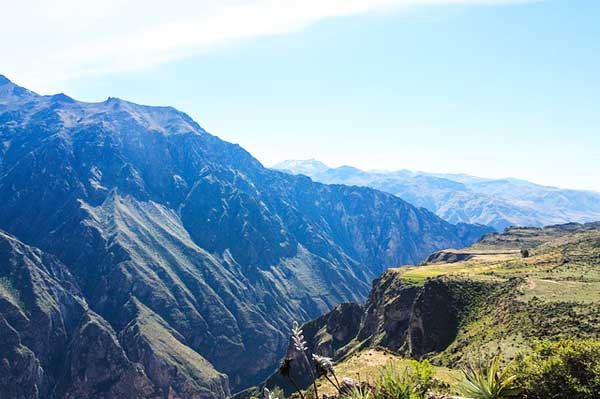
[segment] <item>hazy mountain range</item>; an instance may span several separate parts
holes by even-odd
[[[275,165],[274,169],[285,171],[289,173],[306,175],[317,181],[329,184],[340,184],[369,187],[391,193],[416,206],[426,208],[451,223],[477,223],[491,226],[498,230],[511,226],[543,226],[571,222],[588,222],[600,220],[600,193],[589,191],[563,189],[544,186],[518,179],[487,179],[461,174],[435,174],[405,170],[395,171],[365,171],[349,166],[331,168],[316,160],[288,160]]]
[[[308,178],[267,169],[242,148],[207,133],[187,115],[172,108],[142,106],[114,98],[98,103],[81,103],[63,94],[44,97],[14,84],[0,75],[0,316],[0,392],[7,392],[7,397],[48,398],[188,398],[224,397],[267,376],[285,350],[290,322],[312,319],[344,301],[362,301],[368,293],[371,281],[387,267],[418,262],[437,249],[469,245],[491,229],[479,225],[451,224],[425,209],[415,207],[393,195],[365,187],[320,184]]]

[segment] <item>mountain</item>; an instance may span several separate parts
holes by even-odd
[[[11,372],[9,380],[0,380],[0,392],[7,392],[15,379],[33,397],[67,398],[120,397],[218,398],[265,378],[285,351],[288,327],[293,320],[309,320],[343,302],[364,300],[371,280],[388,267],[418,262],[437,249],[470,245],[490,228],[465,224],[453,225],[394,196],[367,188],[315,183],[309,179],[267,169],[242,148],[207,133],[187,115],[172,108],[143,106],[115,98],[98,103],[82,103],[65,95],[41,96],[0,78],[0,227],[8,244],[0,247],[0,278],[6,288],[1,291],[5,307],[0,308],[5,332],[0,364]]]
[[[417,206],[426,208],[451,223],[477,223],[491,226],[500,231],[509,226],[530,226],[539,227],[547,225],[574,222],[584,223],[600,220],[600,193],[590,191],[572,190],[543,186],[517,179],[487,179],[458,174],[434,174],[404,170],[392,172],[378,171],[365,171],[347,166],[332,169],[314,159],[306,161],[285,161],[274,166],[274,169],[294,174],[303,174],[323,183],[365,186],[391,193]]]
[[[302,329],[310,352],[333,358],[337,363],[335,369],[360,371],[362,379],[376,378],[365,374],[379,355],[385,361],[391,358],[428,358],[435,366],[455,369],[459,377],[458,366],[470,361],[477,361],[489,354],[501,352],[506,358],[513,358],[517,353],[530,351],[539,339],[600,339],[600,223],[559,225],[542,228],[510,228],[503,232],[488,235],[470,248],[440,251],[431,255],[424,265],[390,269],[374,281],[370,294],[365,304],[349,303],[339,305],[330,312],[303,325]],[[293,378],[305,387],[310,382],[301,361],[290,343],[287,356],[292,358]],[[291,392],[294,388],[277,373],[265,382],[270,387],[279,386]],[[529,249],[526,258],[521,254],[521,249]],[[339,376],[355,377],[356,373]]]

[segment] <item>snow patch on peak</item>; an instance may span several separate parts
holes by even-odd
[[[273,166],[272,169],[281,170],[291,172],[295,174],[304,174],[310,176],[319,173],[324,172],[330,169],[327,165],[317,160],[313,159],[306,160],[287,160],[279,163]]]

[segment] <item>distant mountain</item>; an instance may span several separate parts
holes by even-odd
[[[39,96],[0,77],[0,227],[3,231],[0,244],[0,392],[10,392],[6,397],[59,398],[135,398],[139,397],[206,398],[226,397],[230,391],[248,386],[269,374],[286,348],[290,322],[317,317],[342,302],[364,300],[372,279],[388,267],[418,262],[437,249],[470,245],[490,228],[465,224],[453,225],[390,194],[367,188],[315,183],[308,178],[266,169],[244,149],[207,133],[187,115],[172,108],[142,106],[115,98],[99,103],[81,103],[65,95]]]
[[[543,186],[522,180],[512,179],[488,179],[458,174],[435,174],[403,170],[394,172],[380,171],[365,171],[347,166],[332,168],[316,160],[300,161],[283,161],[274,166],[274,169],[308,176],[317,181],[329,184],[343,184],[370,187],[393,194],[416,206],[426,208],[451,223],[477,223],[491,226],[498,230],[511,226],[539,226],[572,222],[588,222],[600,220],[600,193]]]

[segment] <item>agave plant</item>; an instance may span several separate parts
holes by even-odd
[[[501,360],[500,356],[496,356],[486,365],[480,362],[478,365],[468,365],[463,369],[464,379],[459,387],[460,393],[468,398],[477,399],[502,399],[517,398],[521,391],[515,385],[515,381],[518,377],[510,373],[510,364],[501,369]]]
[[[380,369],[380,375],[376,381],[376,385],[378,389],[378,398],[389,399],[421,399],[425,398],[427,392],[430,387],[434,371],[432,367],[427,361],[421,362],[413,360],[409,367],[402,367],[401,364],[395,361],[390,361]]]
[[[366,387],[361,387],[357,386],[352,388],[350,392],[342,397],[344,399],[374,399],[374,395],[372,390]]]

